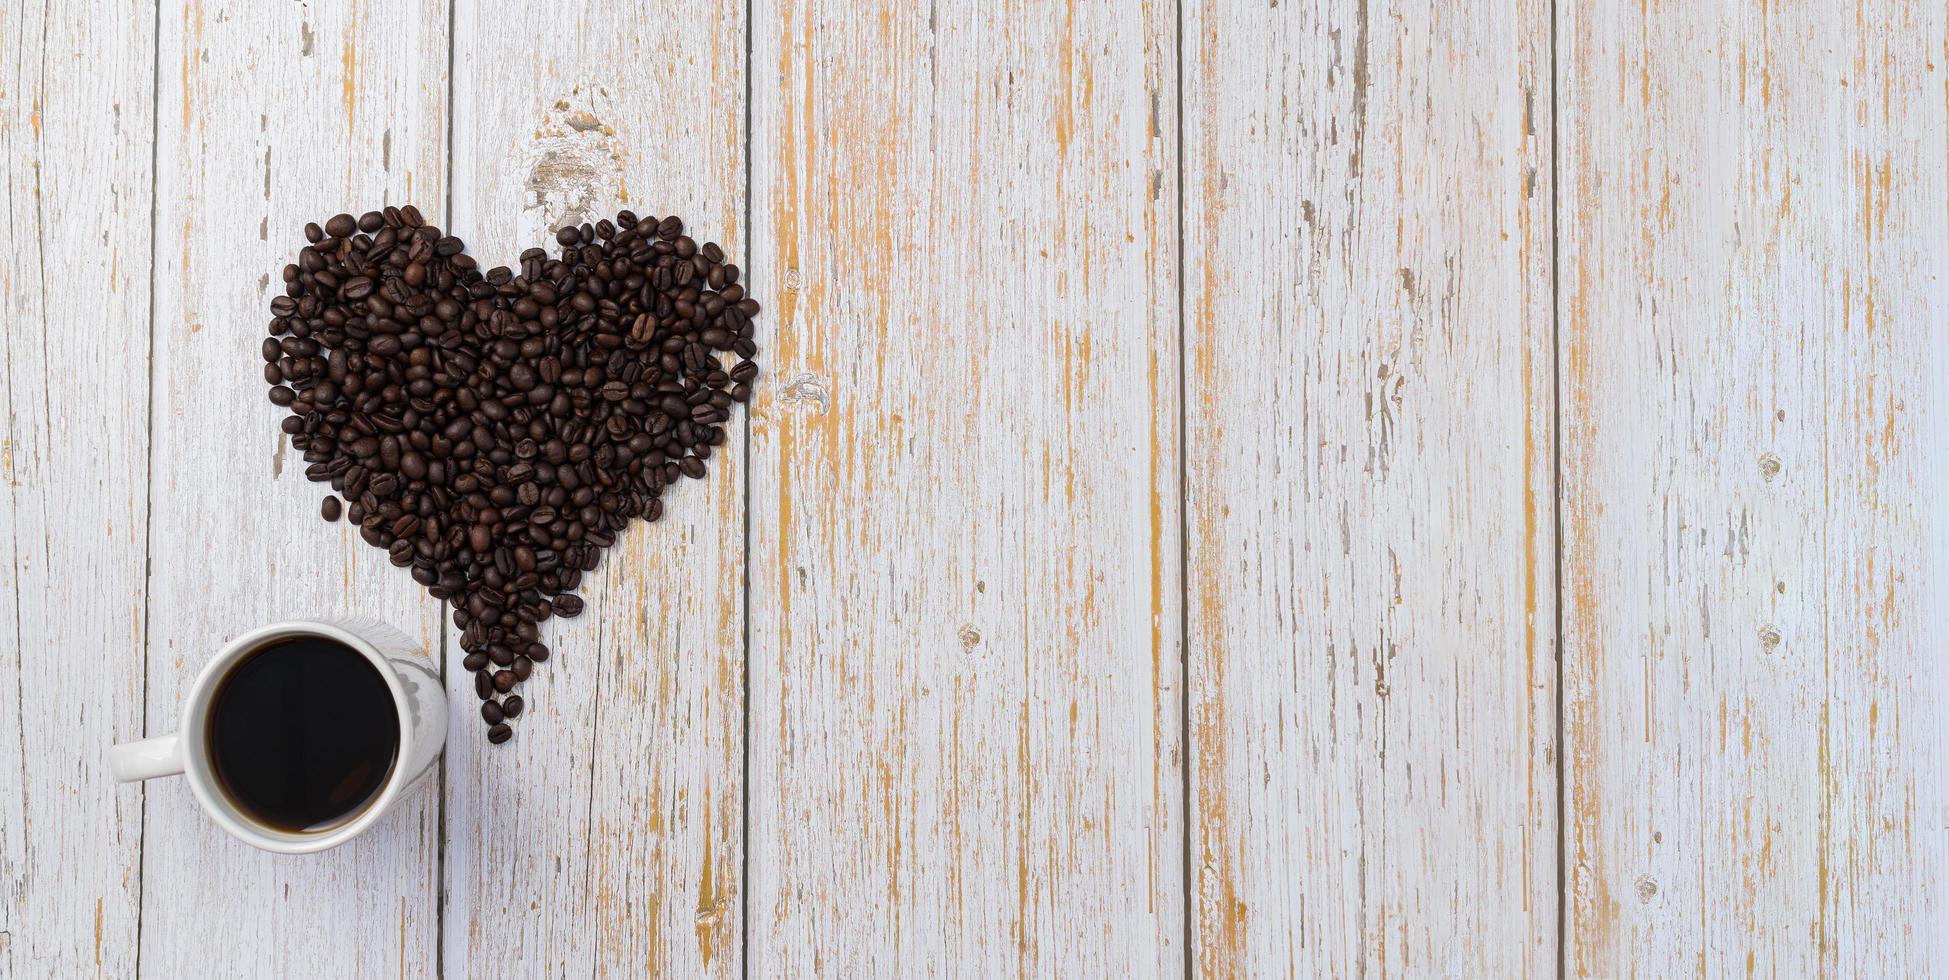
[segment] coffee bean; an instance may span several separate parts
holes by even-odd
[[[508,741],[513,737],[512,728],[504,723],[490,725],[487,731],[487,738],[490,743],[499,745]]]
[[[417,209],[388,207],[305,226],[306,245],[284,269],[260,352],[269,398],[290,411],[279,426],[304,459],[306,478],[337,491],[319,505],[322,518],[350,518],[365,539],[452,609],[464,668],[473,672],[491,742],[506,741],[523,702],[509,692],[550,657],[537,623],[584,611],[576,588],[631,519],[658,520],[664,513],[660,492],[681,475],[702,478],[734,405],[747,398],[758,371],[750,317],[758,311],[719,245],[687,236],[680,219],[629,214],[557,231],[555,258],[542,248],[522,252],[518,268],[481,269],[458,238],[427,225]],[[728,367],[719,351],[738,353]]]

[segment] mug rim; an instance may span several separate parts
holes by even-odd
[[[405,759],[409,758],[415,733],[408,711],[408,696],[390,660],[369,640],[337,623],[313,619],[287,619],[257,627],[231,640],[200,670],[186,702],[180,732],[184,773],[198,803],[228,834],[262,849],[284,854],[305,854],[329,849],[362,832],[387,811],[407,783]],[[313,635],[340,642],[357,652],[376,668],[387,685],[399,723],[400,736],[391,772],[383,785],[352,818],[321,832],[292,832],[270,827],[244,811],[218,783],[208,742],[209,715],[216,687],[239,661],[276,639]]]

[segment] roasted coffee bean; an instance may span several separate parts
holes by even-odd
[[[523,701],[509,692],[550,656],[537,625],[553,616],[576,617],[585,605],[574,592],[631,519],[659,520],[664,488],[680,476],[702,478],[734,405],[748,398],[757,373],[751,318],[758,310],[720,246],[686,235],[681,219],[630,214],[557,231],[556,250],[528,249],[515,268],[481,269],[459,239],[427,225],[417,209],[388,207],[305,226],[306,245],[284,269],[260,352],[270,400],[290,410],[279,426],[304,459],[307,479],[332,485],[320,516],[351,519],[365,539],[452,609],[464,668],[473,672],[491,742],[506,742]]]

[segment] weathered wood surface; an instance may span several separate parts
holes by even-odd
[[[1178,547],[1173,9],[1167,4],[942,4],[868,9],[844,2],[762,0],[754,6],[752,148],[756,295],[769,298],[770,375],[753,414],[751,458],[750,964],[753,975],[1176,975],[1184,968]]]
[[[282,412],[266,402],[258,352],[283,264],[293,261],[304,221],[390,199],[438,198],[445,192],[446,18],[443,4],[295,5],[205,1],[163,11],[159,38],[152,395],[146,424],[151,431],[149,618],[146,655],[123,658],[124,669],[146,671],[147,729],[152,736],[176,729],[183,698],[200,665],[222,642],[256,625],[291,616],[366,614],[392,623],[437,646],[437,610],[420,590],[362,541],[350,523],[326,524],[315,517],[326,487],[305,481],[305,463],[275,429]],[[437,791],[419,794],[370,834],[320,861],[265,855],[217,831],[197,807],[184,780],[149,782],[142,862],[141,970],[155,976],[426,974],[436,968],[440,807]],[[86,537],[93,529],[73,526],[63,536]],[[69,330],[95,329],[80,319]]]
[[[1548,4],[1243,4],[1187,2],[1184,38],[1185,328],[1192,936],[1198,973],[1211,976],[1534,975],[1555,969],[1556,873]]]
[[[1145,2],[874,5],[838,0],[656,6],[199,2],[0,6],[0,120],[9,200],[0,268],[0,595],[0,975],[978,975],[1633,974],[1929,975],[1946,969],[1949,518],[1930,494],[1949,478],[1949,27],[1926,3],[1667,5]],[[195,668],[226,638],[274,616],[361,611],[452,650],[437,607],[344,525],[325,525],[256,377],[265,305],[306,219],[411,199],[489,262],[510,260],[558,222],[630,208],[677,214],[732,253],[759,299],[767,378],[707,480],[675,489],[666,522],[629,533],[592,581],[583,619],[556,623],[515,742],[489,751],[462,683],[442,778],[354,846],[299,860],[255,853],[212,828],[179,780],[117,788],[100,760],[108,741],[171,731]]]
[[[1929,976],[1949,968],[1943,700],[1949,693],[1949,525],[1937,489],[1949,473],[1949,239],[1945,144],[1945,10],[1938,4],[1885,0],[1857,5],[1560,6],[1560,133],[1567,971],[1574,975]]]
[[[735,424],[702,483],[684,481],[666,492],[666,520],[630,528],[586,581],[587,609],[579,619],[548,621],[542,631],[555,653],[521,689],[528,708],[511,744],[485,744],[471,676],[456,667],[448,673],[457,720],[448,749],[445,967],[453,975],[741,976],[743,652],[743,433]],[[744,19],[741,5],[688,2],[630,7],[598,2],[456,11],[453,229],[486,265],[513,263],[524,248],[553,243],[556,227],[611,217],[623,206],[645,215],[679,214],[699,240],[717,240],[737,262],[744,256]]]
[[[144,790],[117,787],[104,777],[100,752],[111,741],[140,737],[143,726],[143,646],[149,626],[144,588],[147,551],[151,159],[153,17],[140,3],[113,4],[106,18],[76,20],[39,4],[0,5],[0,138],[6,160],[6,216],[0,234],[0,409],[7,415],[0,440],[0,634],[0,976],[129,976],[136,970]]]

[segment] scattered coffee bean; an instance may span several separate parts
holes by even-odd
[[[368,541],[449,606],[491,743],[506,743],[526,704],[512,690],[550,657],[537,626],[551,616],[574,617],[585,607],[574,591],[631,519],[659,520],[663,491],[680,477],[702,478],[734,405],[745,400],[758,373],[750,318],[759,313],[720,246],[687,236],[678,217],[641,218],[627,210],[608,220],[558,230],[556,258],[542,248],[522,252],[518,267],[481,270],[462,244],[407,205],[305,225],[306,246],[283,272],[284,294],[270,300],[272,319],[260,353],[270,401],[290,411],[280,427],[307,462],[306,477],[338,491],[320,504],[321,518],[349,518]]]

